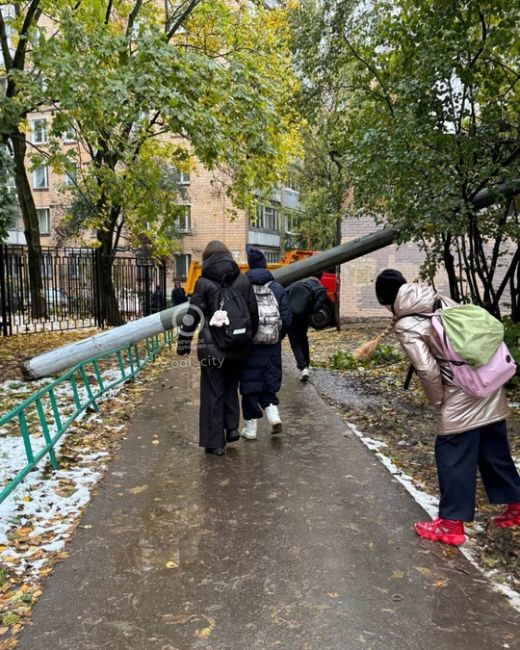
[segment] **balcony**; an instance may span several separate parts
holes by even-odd
[[[299,192],[295,190],[289,188],[285,188],[283,192],[283,207],[297,211],[301,211],[302,207],[299,200]]]
[[[248,237],[248,243],[250,244],[264,247],[279,248],[281,243],[280,238],[280,234],[250,227]]]

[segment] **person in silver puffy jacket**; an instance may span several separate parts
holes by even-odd
[[[429,401],[437,410],[437,435],[435,443],[435,455],[440,491],[439,516],[432,521],[416,522],[415,529],[420,536],[431,540],[458,545],[465,541],[464,523],[474,519],[477,466],[491,504],[507,504],[506,509],[492,521],[499,527],[520,526],[520,477],[511,456],[507,435],[506,417],[509,411],[504,389],[500,389],[486,398],[472,397],[453,384],[450,363],[444,356],[428,314],[437,309],[456,305],[452,300],[440,296],[429,286],[419,283],[408,283],[399,271],[388,269],[378,275],[375,287],[378,301],[391,310],[395,317],[394,330],[401,345],[414,367]]]

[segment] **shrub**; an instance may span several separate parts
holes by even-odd
[[[329,366],[334,369],[339,370],[354,370],[364,368],[369,368],[396,363],[403,360],[402,354],[394,349],[392,345],[379,345],[375,352],[368,359],[360,360],[354,358],[350,352],[342,351],[336,352],[329,357]]]

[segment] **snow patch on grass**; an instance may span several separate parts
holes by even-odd
[[[71,468],[48,471],[48,455],[34,468],[0,506],[0,560],[16,574],[36,575],[51,560],[52,554],[63,549],[83,509],[91,497],[91,491],[102,475],[108,453],[82,448],[78,457],[79,462]],[[0,437],[0,487],[7,485],[27,464],[26,449],[20,432],[17,428]],[[15,393],[18,403],[53,380],[47,378],[28,384],[13,380],[0,383],[0,398]],[[75,408],[73,393],[69,382],[65,382],[54,390],[64,420],[71,416]],[[101,417],[83,410],[53,447],[57,457],[68,434],[77,431],[77,424],[86,418],[88,423],[99,422]],[[32,449],[35,456],[45,445],[37,420],[30,420],[28,424]],[[30,526],[33,530],[28,537],[29,542],[21,551],[9,538],[14,530]],[[105,385],[121,377],[118,370],[108,369],[101,372]],[[97,401],[109,399],[117,395],[124,387],[122,383],[103,394]],[[87,389],[78,384],[78,393],[82,403],[88,400]],[[51,420],[48,432],[52,438],[58,431]]]
[[[418,487],[410,476],[404,473],[395,465],[391,459],[377,450],[387,445],[383,442],[376,441],[364,435],[354,424],[347,422],[348,426],[369,450],[374,451],[376,456],[393,476],[402,484],[412,497],[425,511],[432,518],[438,515],[438,499]],[[485,570],[478,561],[477,544],[465,531],[468,539],[465,545],[458,548],[464,557],[480,572],[489,580],[493,588],[507,597],[514,608],[520,611],[520,593],[508,585],[496,580],[496,571]]]

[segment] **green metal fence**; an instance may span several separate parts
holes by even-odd
[[[3,488],[0,494],[0,504],[37,465],[43,459],[48,456],[52,469],[58,469],[55,447],[62,436],[79,415],[88,409],[98,410],[98,400],[108,391],[126,382],[134,380],[139,371],[167,345],[171,347],[173,336],[172,331],[167,331],[160,337],[156,336],[145,339],[143,345],[136,344],[94,357],[77,365],[55,380],[34,393],[4,416],[0,418],[0,428],[16,428],[23,439],[27,463]],[[116,363],[115,370],[110,368],[103,374],[103,366],[111,361]],[[43,441],[39,449],[34,449],[35,435]]]

